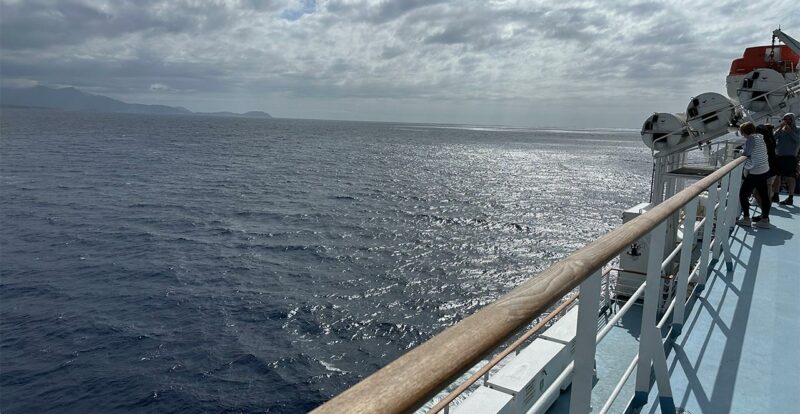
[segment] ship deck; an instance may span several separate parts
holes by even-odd
[[[675,406],[678,413],[754,413],[767,412],[782,413],[795,412],[800,405],[800,351],[800,239],[800,207],[773,204],[771,215],[772,229],[735,227],[731,240],[733,267],[729,272],[722,261],[714,265],[704,290],[690,300],[683,332],[668,350],[667,363]],[[598,413],[638,349],[639,313],[629,312],[598,347],[597,370],[592,402],[594,412]],[[634,374],[628,381],[609,412],[616,413],[624,411],[633,394]],[[646,414],[659,412],[658,391],[652,381],[648,403],[639,411]],[[549,413],[567,413],[569,405],[568,389],[551,408]]]

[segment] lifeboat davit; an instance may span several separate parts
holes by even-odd
[[[710,92],[701,94],[691,99],[686,111],[687,123],[692,130],[702,133],[711,133],[721,131],[726,131],[734,118],[735,114],[735,109],[733,104],[728,98],[718,93]]]
[[[679,145],[687,141],[689,137],[688,125],[684,114],[658,113],[653,113],[644,123],[641,133],[643,142],[650,148],[657,151],[666,150]]]

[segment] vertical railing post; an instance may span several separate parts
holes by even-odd
[[[715,217],[715,238],[717,242],[714,244],[713,253],[713,263],[718,262],[721,251],[722,241],[727,238],[728,230],[724,226],[726,215],[726,206],[728,198],[730,175],[725,175],[721,181],[718,197],[718,205]]]
[[[580,286],[578,316],[576,331],[575,357],[570,402],[570,414],[583,414],[591,411],[591,397],[595,366],[596,340],[601,286],[602,268],[585,280]]]
[[[735,225],[735,221],[738,216],[741,209],[739,201],[738,195],[742,182],[742,178],[743,164],[741,164],[733,169],[730,174],[731,175],[730,188],[731,194],[729,198],[729,203],[733,207],[729,209],[729,213],[726,219],[730,231]]]
[[[694,243],[696,239],[695,230],[696,215],[699,198],[694,198],[684,207],[684,220],[682,245],[675,298],[675,306],[672,321],[672,326],[671,335],[674,337],[680,335],[684,320],[685,301],[688,288],[688,283],[691,260]]]
[[[604,304],[605,308],[611,311],[611,297],[610,276],[610,272],[606,274],[605,283],[605,296],[603,304]],[[602,280],[602,275],[601,278]]]
[[[734,173],[737,171],[735,167],[734,170],[727,174],[723,179],[728,181],[728,191],[726,194],[726,206],[725,213],[722,218],[723,222],[717,225],[717,237],[719,237],[721,249],[724,254],[724,258],[727,270],[730,271],[733,269],[732,256],[730,250],[730,243],[729,239],[735,222],[735,218],[739,212],[738,191],[736,183],[737,178]]]
[[[710,251],[710,244],[711,244],[716,211],[714,207],[716,203],[717,195],[717,185],[715,183],[708,187],[707,195],[708,194],[705,206],[705,222],[703,232],[703,240],[700,259],[700,266],[698,276],[698,283],[699,291],[701,291],[705,285],[709,269]]]
[[[666,230],[666,221],[662,221],[650,234],[649,251],[644,302],[641,319],[639,358],[634,397],[631,403],[631,407],[640,407],[647,403],[652,362],[654,353],[658,351],[654,345],[656,343],[649,336],[657,335],[659,330],[655,329],[658,305],[660,301],[661,275],[661,264],[663,259]]]

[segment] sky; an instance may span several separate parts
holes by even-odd
[[[260,0],[199,1],[187,0],[0,0],[0,80],[3,86],[71,86],[130,102],[182,106],[194,111],[267,111],[275,117],[577,128],[638,128],[652,112],[683,112],[691,97],[711,91],[723,93],[731,61],[741,55],[745,47],[770,44],[772,30],[778,27],[800,40],[800,6],[796,0],[759,1],[691,0],[664,1],[564,0],[533,1],[467,0],[310,0],[288,1]]]

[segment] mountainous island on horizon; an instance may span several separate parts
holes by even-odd
[[[105,96],[87,93],[73,87],[53,88],[42,86],[36,86],[27,88],[0,88],[0,106],[58,109],[62,110],[88,112],[147,114],[195,115],[229,117],[272,119],[271,115],[262,111],[251,111],[243,113],[225,112],[193,112],[186,108],[161,105],[152,105],[128,103]]]

